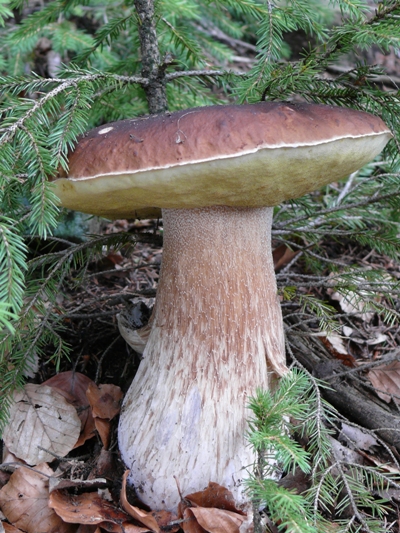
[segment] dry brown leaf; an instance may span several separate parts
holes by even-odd
[[[101,531],[99,527],[97,526],[88,525],[84,524],[80,524],[76,533],[101,533]]]
[[[352,367],[356,367],[356,360],[348,351],[344,343],[343,337],[335,333],[332,333],[328,335],[324,332],[322,332],[318,335],[322,342],[332,355],[336,359],[340,360],[345,366]]]
[[[182,530],[183,528],[184,533],[204,533],[207,531],[202,527],[200,526],[195,517],[191,511],[191,508],[180,505],[180,513],[184,519],[181,524]]]
[[[103,445],[106,450],[109,448],[111,440],[111,424],[109,420],[100,418],[94,418],[94,420],[95,426]]]
[[[110,384],[102,384],[98,386],[93,382],[91,382],[86,393],[87,397],[92,408],[93,416],[96,418],[111,420],[120,412],[121,403],[123,396],[123,394],[120,387]]]
[[[181,526],[185,533],[203,533],[207,531],[210,533],[239,533],[240,526],[246,519],[246,515],[240,510],[236,508],[235,502],[232,493],[224,487],[214,482],[210,482],[207,488],[201,491],[185,496],[184,500],[179,507],[180,515],[185,519]],[[195,507],[187,507],[184,502],[188,502]]]
[[[70,371],[57,374],[42,384],[56,389],[75,407],[82,424],[80,436],[74,447],[79,447],[87,440],[91,438],[95,435],[95,429],[94,420],[86,394],[89,385],[94,382],[86,376],[81,373]]]
[[[151,511],[150,515],[154,518],[158,525],[159,529],[163,531],[165,530],[170,533],[174,533],[180,530],[180,526],[173,523],[177,520],[177,516],[173,513],[169,511],[165,510],[161,510],[157,511]]]
[[[136,520],[148,527],[150,531],[160,532],[161,528],[166,528],[172,533],[179,530],[179,526],[170,526],[171,522],[177,519],[177,516],[168,511],[157,511],[147,512],[130,504],[127,499],[126,494],[126,484],[129,471],[126,471],[123,477],[120,498],[123,509]]]
[[[107,256],[105,258],[115,265],[119,265],[123,260],[123,257],[121,253],[119,252],[109,252]]]
[[[201,491],[185,496],[185,500],[188,500],[191,504],[199,507],[216,508],[227,510],[244,515],[241,510],[237,509],[235,503],[232,493],[224,487],[214,482],[209,482],[208,487],[202,491]]]
[[[48,462],[54,460],[54,455],[63,457],[73,448],[79,437],[81,423],[74,407],[68,403],[64,397],[53,388],[41,385],[27,384],[23,390],[15,392],[13,398],[14,402],[10,411],[10,417],[3,434],[3,438],[9,450],[17,456],[31,465],[36,465],[42,462]],[[49,450],[52,454],[45,451]]]
[[[111,429],[110,420],[116,416],[119,412],[123,395],[120,388],[111,384],[105,384],[98,386],[93,382],[91,382],[86,392],[86,395],[92,409],[95,426],[103,444],[104,448],[108,449],[111,441]]]
[[[148,533],[149,529],[133,525],[128,522],[129,516],[117,508],[113,504],[102,498],[96,493],[85,493],[78,496],[73,496],[64,491],[54,491],[49,498],[49,504],[65,522],[71,522],[89,526],[95,525],[104,530],[115,533]]]
[[[11,475],[9,472],[1,471],[0,472],[0,488],[1,488],[8,483],[9,479]]]
[[[282,478],[278,481],[278,485],[296,493],[300,494],[308,490],[311,486],[310,479],[310,475],[303,472],[300,468],[296,468],[294,472],[290,471]]]
[[[152,511],[151,514],[155,519],[161,530],[166,530],[171,533],[174,533],[180,529],[179,525],[171,525],[178,517],[170,511],[164,510],[159,511]]]
[[[158,533],[160,532],[160,528],[155,517],[152,514],[130,504],[127,499],[126,494],[126,488],[127,478],[129,474],[129,470],[123,474],[121,491],[120,495],[121,505],[124,510],[132,517],[147,527],[151,531]]]
[[[143,530],[143,528],[138,527],[126,522],[120,525],[108,523],[102,523],[97,526],[86,525],[81,524],[78,529],[76,533],[102,533],[102,529],[103,530],[114,533],[141,533]]]
[[[17,469],[11,476],[8,484],[3,487],[0,491],[0,507],[9,522],[28,533],[71,533],[75,531],[76,527],[69,524],[65,524],[55,512],[48,507],[49,492],[48,487],[49,478],[53,472],[47,465],[40,465],[41,472],[32,470],[22,466]]]
[[[114,453],[108,450],[102,448],[99,455],[97,456],[95,464],[93,468],[88,477],[88,479],[101,478],[105,478],[109,480],[115,480],[116,482],[117,472],[116,463]]]
[[[294,257],[299,254],[299,251],[294,251],[289,248],[285,244],[281,244],[276,248],[272,252],[275,271],[278,271],[285,266],[291,262]]]
[[[148,529],[140,527],[128,522],[125,522],[120,525],[102,522],[99,525],[102,529],[108,532],[115,533],[148,533]]]
[[[400,397],[400,361],[394,361],[388,364],[376,367],[368,372],[367,376],[375,389],[378,396],[383,400],[388,403],[391,401],[391,395]]]
[[[0,526],[0,533],[23,533],[22,530],[19,529],[5,522],[1,522],[2,530]]]
[[[345,341],[347,345],[347,339],[337,333],[333,332],[329,334],[325,332],[321,332],[319,335],[320,338],[325,339],[329,343],[333,350],[339,354],[344,355],[348,355],[348,350],[345,344]]]
[[[186,510],[193,514],[200,526],[210,533],[239,533],[239,529],[242,523],[245,519],[245,517],[237,513],[221,509],[197,507],[194,507]]]
[[[12,453],[10,451],[7,447],[3,440],[3,449],[2,460],[2,464],[11,464],[15,467],[17,464],[26,465],[26,462],[21,459],[17,457]]]
[[[129,516],[125,513],[121,511],[112,503],[102,498],[96,493],[85,493],[78,495],[70,495],[67,491],[55,490],[50,495],[48,505],[66,522],[70,523],[95,525],[104,522],[110,522],[118,525],[128,520]]]

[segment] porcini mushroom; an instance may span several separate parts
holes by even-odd
[[[162,208],[164,239],[162,267],[155,306],[151,320],[151,332],[136,376],[125,398],[119,426],[119,442],[122,458],[131,471],[131,479],[142,499],[154,509],[174,509],[179,501],[176,480],[184,494],[202,489],[211,481],[218,482],[231,490],[239,504],[246,501],[242,481],[255,458],[246,443],[247,398],[259,387],[267,389],[286,371],[282,319],[277,293],[271,252],[270,231],[274,206],[286,200],[299,197],[328,183],[343,178],[373,159],[384,147],[392,135],[380,118],[354,110],[329,106],[262,102],[257,104],[213,106],[117,122],[94,129],[82,137],[70,159],[69,175],[55,180],[55,191],[64,206],[85,212],[108,217],[134,217],[140,209]]]

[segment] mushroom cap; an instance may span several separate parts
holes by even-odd
[[[111,218],[157,216],[160,208],[192,208],[219,205],[242,207],[275,206],[286,200],[296,198],[346,176],[358,169],[379,154],[391,137],[390,130],[380,118],[367,113],[346,108],[313,104],[292,104],[281,102],[262,102],[254,104],[210,106],[163,114],[119,121],[96,128],[83,135],[69,158],[69,174],[56,176],[54,183],[55,192],[64,207]]]

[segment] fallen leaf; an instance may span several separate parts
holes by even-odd
[[[7,484],[9,480],[11,474],[7,472],[3,471],[0,471],[0,488],[1,488]]]
[[[366,458],[370,464],[376,466],[380,471],[387,472],[394,475],[394,477],[398,479],[400,475],[400,470],[393,464],[387,463],[389,462],[384,462],[375,455],[370,454],[366,452],[361,451],[362,456]],[[400,493],[400,489],[398,492]]]
[[[27,465],[26,464],[26,462],[19,458],[14,454],[10,452],[3,440],[3,446],[2,463],[3,465],[8,464],[12,465],[13,468],[15,468],[17,464]]]
[[[2,530],[0,526],[0,533],[22,533],[24,532],[19,529],[18,529],[10,524],[7,524],[7,522],[1,522],[1,526],[3,526],[3,528]]]
[[[83,374],[72,371],[67,371],[58,374],[43,383],[56,389],[76,408],[78,415],[81,421],[81,433],[78,440],[75,445],[75,448],[80,446],[87,440],[91,438],[95,435],[95,425],[89,402],[86,395],[86,392],[91,383],[95,384],[92,380]]]
[[[101,533],[101,531],[99,527],[97,526],[88,525],[84,524],[80,524],[76,533]]]
[[[0,506],[2,511],[10,523],[28,533],[71,533],[75,531],[76,527],[69,524],[65,524],[55,512],[48,507],[49,492],[48,488],[49,478],[53,472],[46,464],[40,465],[41,471],[33,470],[23,466],[19,467],[11,476],[9,482],[0,491]]]
[[[228,489],[214,482],[210,482],[207,488],[201,491],[185,496],[179,507],[179,515],[185,518],[181,525],[185,533],[203,533],[206,531],[210,533],[239,533],[240,526],[246,519],[245,513],[237,508],[232,494]],[[188,502],[195,507],[188,507]]]
[[[0,533],[23,533],[22,530],[19,529],[5,522],[1,522],[2,530],[0,526]]]
[[[361,428],[347,424],[343,422],[341,431],[339,436],[341,441],[345,443],[347,446],[364,450],[368,450],[374,446],[378,446],[378,442],[374,436],[362,430]]]
[[[344,355],[348,355],[348,352],[346,346],[345,346],[343,337],[335,333],[329,333],[331,334],[326,334],[325,338],[334,350],[340,354]]]
[[[147,527],[151,531],[158,533],[160,533],[160,528],[155,517],[152,514],[130,504],[127,499],[126,494],[126,488],[127,478],[130,471],[128,470],[123,475],[121,491],[120,495],[121,505],[124,510],[132,517]]]
[[[93,382],[91,382],[86,392],[86,395],[91,407],[96,429],[99,435],[105,449],[108,449],[111,441],[111,429],[110,420],[114,418],[120,411],[123,394],[119,387],[111,384],[103,384],[98,386]]]
[[[111,481],[116,481],[117,473],[115,457],[114,453],[108,450],[102,448],[97,458],[94,466],[87,479],[100,478],[105,478]]]
[[[186,512],[193,514],[200,526],[210,533],[239,533],[240,527],[245,518],[245,517],[237,513],[221,509],[196,507],[186,509]]]
[[[94,418],[95,427],[97,431],[103,445],[107,451],[109,447],[111,442],[111,424],[109,420],[105,419],[98,418]]]
[[[177,520],[177,516],[171,512],[166,510],[162,510],[158,511],[152,511],[151,514],[155,519],[161,530],[168,530],[168,532],[174,533],[180,529],[179,525],[171,523]]]
[[[278,481],[278,485],[296,493],[301,494],[307,491],[311,486],[311,480],[310,475],[303,472],[300,468],[296,468],[294,472],[290,471],[283,477]]]
[[[148,340],[152,327],[152,323],[150,322],[141,328],[139,329],[133,329],[122,312],[117,315],[118,327],[121,335],[130,347],[131,346],[138,354],[143,354],[145,348],[147,344]]]
[[[393,361],[393,362],[380,366],[376,367],[368,372],[367,376],[374,388],[377,395],[383,400],[388,403],[392,400],[392,395],[400,397],[400,361]]]
[[[356,361],[354,357],[350,354],[345,346],[343,338],[339,335],[335,333],[331,333],[328,335],[324,332],[322,332],[318,335],[322,342],[332,355],[336,359],[340,360],[345,366],[352,367],[356,367]]]
[[[135,525],[128,522],[124,522],[120,525],[114,524],[107,522],[103,522],[98,525],[102,529],[108,532],[115,533],[149,533],[149,530]]]
[[[26,384],[23,390],[15,392],[13,398],[14,402],[10,410],[10,417],[3,434],[3,439],[10,451],[31,465],[36,465],[42,462],[52,461],[55,455],[63,458],[74,446],[78,439],[81,427],[81,423],[74,407],[58,392],[52,388],[44,385]]]
[[[363,454],[359,452],[341,444],[338,440],[330,436],[329,438],[330,444],[334,454],[333,456],[339,460],[344,462],[356,464],[360,464],[361,465],[365,463]],[[335,469],[333,470],[334,474],[332,475],[337,475],[339,470]]]
[[[182,530],[183,528],[184,533],[205,533],[206,531],[197,521],[195,517],[191,511],[191,508],[180,504],[179,507],[181,516],[184,520],[181,524]]]
[[[105,259],[109,260],[109,261],[115,265],[119,265],[123,260],[123,257],[121,253],[119,252],[109,252]]]
[[[352,291],[347,291],[339,292],[332,289],[327,289],[327,291],[330,296],[332,300],[338,301],[341,309],[344,313],[351,314],[355,314],[359,316],[364,322],[369,322],[373,319],[374,313],[370,311],[366,311],[366,306],[361,297],[364,293],[361,290],[359,294]],[[341,281],[338,277],[337,280],[339,282]]]
[[[108,522],[119,525],[129,520],[129,516],[124,512],[120,510],[112,503],[102,498],[96,493],[85,493],[78,495],[72,495],[65,491],[57,490],[51,493],[49,499],[48,504],[65,522],[79,524],[98,525],[103,522]],[[143,532],[148,531],[142,528]]]
[[[232,493],[224,487],[214,482],[209,482],[208,487],[202,491],[190,494],[185,496],[185,500],[188,500],[191,504],[199,507],[216,508],[227,510],[244,515],[242,511],[236,508],[235,502]]]
[[[120,387],[110,384],[102,384],[98,386],[92,381],[87,388],[86,395],[91,406],[94,417],[109,420],[113,419],[120,411],[121,403],[123,396],[123,394]]]
[[[375,333],[375,338],[371,338],[366,340],[366,344],[369,345],[376,345],[385,342],[389,339],[388,335],[383,334],[378,332]]]
[[[276,248],[272,251],[274,266],[276,272],[285,266],[290,263],[290,261],[300,253],[300,251],[294,251],[290,249],[287,245],[281,244]]]

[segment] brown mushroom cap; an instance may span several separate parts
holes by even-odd
[[[211,106],[117,122],[96,128],[82,136],[70,157],[68,177],[60,175],[54,182],[55,191],[63,206],[84,212],[113,218],[157,215],[158,211],[150,208],[191,208],[217,205],[250,207],[273,206],[285,200],[299,197],[326,184],[344,177],[358,169],[379,154],[391,137],[390,131],[380,118],[367,113],[345,108],[312,104],[292,104],[277,102],[262,102],[255,104]]]

